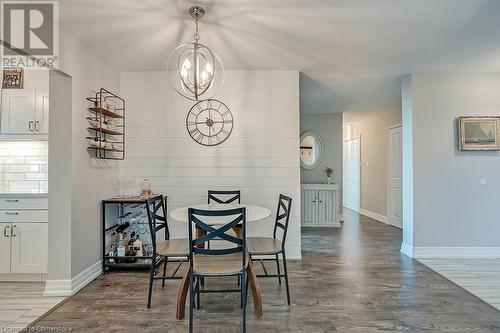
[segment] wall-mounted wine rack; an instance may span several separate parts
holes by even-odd
[[[87,118],[89,123],[87,128],[89,135],[85,138],[89,141],[88,150],[94,153],[97,159],[123,160],[125,157],[125,103],[124,99],[102,87],[96,94],[86,99],[91,103],[88,108],[91,115]]]

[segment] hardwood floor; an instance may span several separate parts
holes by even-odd
[[[350,212],[346,212],[346,221],[341,229],[325,228],[303,228],[303,261],[289,261],[292,306],[287,307],[284,285],[279,286],[276,279],[261,279],[264,311],[262,319],[255,319],[249,302],[248,323],[248,332],[369,332],[383,331],[396,332],[500,332],[500,313],[496,310],[418,262],[399,253],[402,231]],[[154,289],[152,308],[146,310],[147,272],[109,273],[100,277],[61,306],[34,325],[43,327],[68,326],[75,332],[187,332],[187,320],[175,321],[175,299],[180,281],[168,281],[164,289],[159,282]],[[237,295],[216,294],[203,296],[202,310],[195,312],[195,332],[239,332],[241,317]],[[207,279],[207,285],[223,284]],[[227,279],[224,284],[235,284],[235,279]]]
[[[461,259],[453,258],[451,259],[420,259],[419,261],[476,296],[500,311],[500,259]]]

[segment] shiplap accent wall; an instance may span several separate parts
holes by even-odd
[[[202,146],[193,141],[186,130],[185,119],[187,112],[194,103],[179,96],[171,89],[164,71],[122,72],[121,83],[121,93],[126,101],[126,158],[120,165],[120,189],[123,194],[138,193],[143,177],[149,177],[154,191],[168,195],[169,210],[190,204],[207,203],[207,189],[241,189],[243,202],[264,206],[272,211],[272,216],[264,221],[248,223],[249,235],[271,235],[278,197],[282,193],[292,197],[293,203],[287,246],[289,258],[300,258],[300,177],[299,144],[299,73],[295,71],[227,71],[225,85],[217,98],[227,104],[233,114],[234,126],[231,136],[223,143],[214,147]],[[187,237],[187,225],[170,220],[173,237]]]

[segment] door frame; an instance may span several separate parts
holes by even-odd
[[[387,222],[388,224],[398,228],[403,229],[403,216],[401,216],[401,226],[395,224],[392,220],[392,214],[390,213],[392,210],[394,200],[393,199],[391,187],[391,173],[392,175],[391,160],[392,155],[391,152],[391,132],[396,129],[400,129],[402,133],[402,124],[397,124],[399,125],[394,125],[389,127],[387,134],[387,193]],[[402,186],[402,175],[401,177],[401,188]],[[401,161],[403,156],[401,151]]]
[[[361,208],[361,135],[343,140],[343,174],[342,185],[343,189],[342,208],[346,208],[354,211],[360,214]],[[345,195],[350,193],[346,191],[347,187],[345,184],[345,174],[347,169],[345,164],[346,162],[344,145],[348,142],[358,140],[358,153],[359,151],[358,166],[359,164],[358,173],[359,185],[357,190],[358,198],[357,203],[358,201],[358,209],[357,211],[353,209],[346,206],[346,200],[344,200]]]

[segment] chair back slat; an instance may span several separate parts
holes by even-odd
[[[208,190],[208,204],[212,203],[212,201],[213,201],[220,204],[227,204],[232,203],[236,201],[239,205],[241,202],[241,192],[238,190],[230,191],[226,191]],[[232,196],[230,197],[228,199],[228,196]]]
[[[169,228],[168,228],[166,208],[165,198],[161,195],[158,195],[145,200],[146,209],[148,220],[149,228],[151,236],[153,251],[154,255],[156,253],[157,233],[164,229],[164,240],[170,239]]]
[[[278,228],[282,229],[282,233],[281,242],[284,249],[286,239],[291,209],[292,200],[290,197],[280,194],[279,199],[274,229],[273,233],[273,237],[277,239],[277,234]]]
[[[198,254],[209,255],[222,255],[242,253],[242,267],[246,266],[246,214],[246,209],[243,207],[229,210],[204,210],[188,208],[190,253],[191,257]],[[225,248],[207,249],[203,247],[203,244],[215,238],[222,238],[230,244]],[[230,222],[225,222],[218,229],[208,224],[205,218],[210,217],[233,217]],[[225,233],[234,227],[241,227],[242,235],[241,239]],[[198,237],[193,236],[193,226],[204,231],[206,233]]]
[[[192,216],[193,221],[197,227],[208,233],[201,237],[193,241],[197,244],[196,245],[204,243],[213,239],[217,237],[224,239],[232,243],[241,244],[241,239],[237,238],[225,233],[227,231],[237,226],[242,220],[242,215],[240,215],[232,221],[227,223],[221,227],[217,229],[205,223],[195,216]]]

